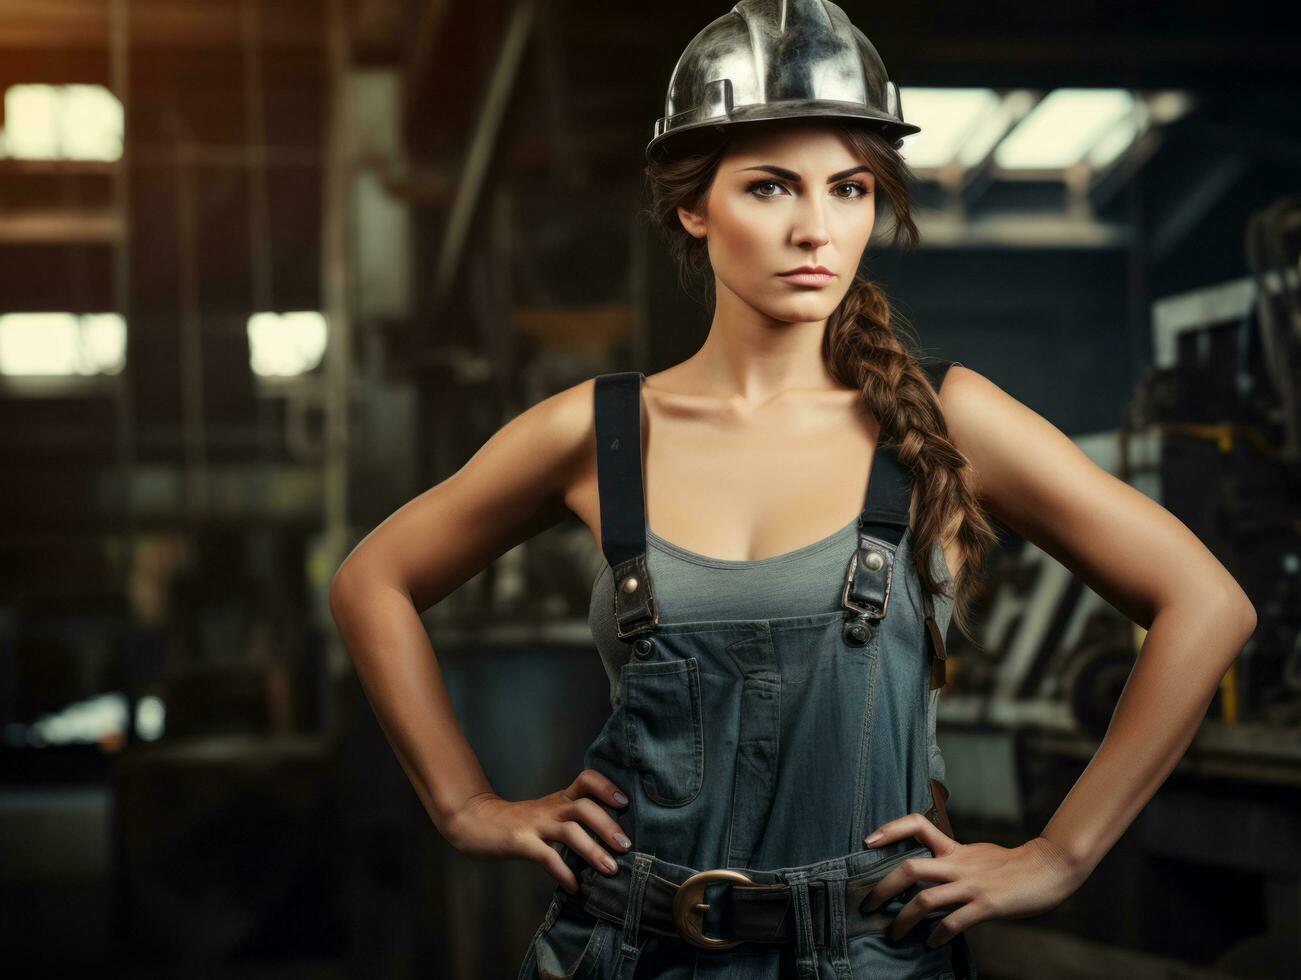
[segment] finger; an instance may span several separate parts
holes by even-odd
[[[583,795],[591,795],[603,800],[618,809],[628,805],[629,801],[627,797],[613,781],[595,769],[588,768],[581,771],[569,788],[571,797],[576,798]]]
[[[607,813],[592,798],[584,797],[573,802],[564,816],[570,819],[579,818],[598,834],[611,846],[621,852],[627,851],[631,846],[631,841],[624,833],[619,823]]]
[[[556,849],[539,837],[532,837],[531,841],[524,845],[523,852],[525,857],[543,866],[569,894],[576,895],[579,890],[577,879]]]
[[[927,939],[927,945],[934,948],[950,940],[964,930],[988,917],[974,901],[968,901],[949,915],[942,919],[936,928],[932,930]]]
[[[956,906],[969,899],[969,889],[961,882],[952,882],[921,889],[911,900],[906,903],[896,916],[889,930],[891,940],[896,941],[906,934],[923,918],[945,907]]]
[[[613,857],[593,839],[586,829],[575,821],[565,821],[558,824],[555,832],[557,837],[570,846],[571,850],[585,858],[592,866],[608,876],[617,874],[618,866]]]
[[[914,857],[905,860],[872,886],[859,906],[864,913],[872,911],[917,881],[946,882],[952,879],[951,871],[946,863],[936,858]]]
[[[882,825],[865,839],[864,843],[872,847],[878,847],[911,837],[928,847],[933,853],[938,855],[946,852],[956,846],[956,841],[946,835],[933,823],[920,813],[911,813]]]

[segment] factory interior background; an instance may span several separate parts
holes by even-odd
[[[579,0],[0,0],[0,972],[9,977],[482,978],[513,976],[556,883],[535,863],[472,861],[438,835],[377,725],[327,607],[331,577],[354,545],[403,503],[453,474],[503,423],[540,400],[602,372],[663,369],[696,351],[709,322],[643,215],[643,153],[678,53],[727,3],[608,4]],[[871,245],[863,263],[933,355],[976,369],[1069,435],[1099,464],[1160,502],[1196,533],[1250,595],[1260,624],[1225,679],[1187,756],[1082,888],[1049,914],[977,924],[967,936],[988,979],[1298,977],[1301,934],[1301,29],[1247,4],[865,4],[841,3],[880,51],[919,135],[905,139],[923,242],[911,254]],[[1040,831],[1095,750],[1141,642],[1141,630],[1042,551],[1002,527],[975,646],[949,631],[951,670],[937,724],[957,838],[1015,845]],[[570,784],[610,705],[587,619],[591,584],[604,559],[575,517],[512,549],[422,615],[465,731],[499,795],[525,800]]]

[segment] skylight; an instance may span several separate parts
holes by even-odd
[[[974,141],[985,145],[985,150],[1002,135],[1002,129],[990,134],[988,122],[997,118],[1001,98],[990,88],[903,88],[899,94],[904,120],[921,127],[922,132],[906,137],[902,152],[911,167],[918,168],[938,167],[950,163]]]
[[[995,150],[995,163],[1004,170],[1061,169],[1078,163],[1101,143],[1106,143],[1104,157],[1112,159],[1133,141],[1139,130],[1133,93],[1122,89],[1055,89],[1039,102],[1015,127]]]
[[[1181,93],[1161,92],[1141,96],[1124,89],[1054,89],[1036,103],[1037,93],[1022,89],[1000,92],[986,88],[901,88],[900,98],[905,120],[923,128],[920,133],[905,137],[901,153],[915,171],[921,173],[955,165],[965,169],[978,165],[990,156],[1003,173],[1061,171],[1082,162],[1099,170],[1124,153],[1153,122],[1166,122],[1188,110],[1189,102]]]

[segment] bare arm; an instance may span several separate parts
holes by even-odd
[[[908,859],[872,888],[864,907],[872,909],[919,879],[941,883],[913,897],[897,914],[889,935],[897,940],[933,908],[954,908],[931,932],[927,942],[935,947],[984,918],[1027,916],[1053,907],[1077,889],[1159,788],[1190,743],[1224,673],[1255,628],[1255,611],[1236,581],[1181,521],[1137,490],[1097,466],[1062,432],[973,370],[955,364],[948,372],[939,396],[951,437],[972,465],[981,499],[990,513],[1053,556],[1148,633],[1096,755],[1039,836],[1013,849],[986,842],[959,844],[920,814],[909,814],[882,825],[866,842],[875,847],[913,836],[927,845],[935,857]]]
[[[944,385],[942,403],[951,434],[973,465],[981,497],[992,515],[1052,555],[1148,633],[1099,750],[1042,833],[1087,873],[1098,863],[1159,788],[1188,747],[1225,672],[1255,628],[1255,610],[1234,578],[1179,519],[1136,489],[1097,466],[1058,429],[974,371],[956,365]]]
[[[492,789],[455,719],[448,694],[420,613],[454,591],[506,551],[562,518],[564,481],[582,436],[574,413],[560,394],[522,413],[497,432],[457,473],[403,505],[361,541],[336,572],[329,592],[330,607],[364,689],[386,735],[431,818],[439,828],[472,797]]]
[[[458,847],[471,842],[463,825],[470,814],[483,816],[500,802],[460,728],[420,613],[455,590],[503,553],[565,517],[565,490],[593,441],[593,382],[588,381],[545,400],[504,425],[458,472],[397,510],[360,542],[336,572],[328,595],[331,611],[378,722],[429,815],[442,835]],[[515,854],[540,860],[565,884],[573,878],[556,853],[534,836],[525,841],[518,820],[491,839],[473,838],[475,853]],[[576,824],[561,828],[553,805],[530,818],[546,819],[544,830],[595,859],[598,848]],[[570,790],[594,791],[615,806],[615,787],[601,775],[586,771]],[[619,826],[589,798],[577,809],[611,841]]]

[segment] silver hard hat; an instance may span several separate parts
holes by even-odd
[[[904,122],[897,86],[887,78],[886,69],[876,49],[838,5],[827,0],[742,0],[699,32],[680,56],[670,79],[664,114],[655,124],[653,137],[646,147],[647,160],[668,154],[670,148],[697,148],[721,137],[729,125],[801,117],[826,117],[865,121],[899,148],[903,136],[919,132],[921,127]]]

